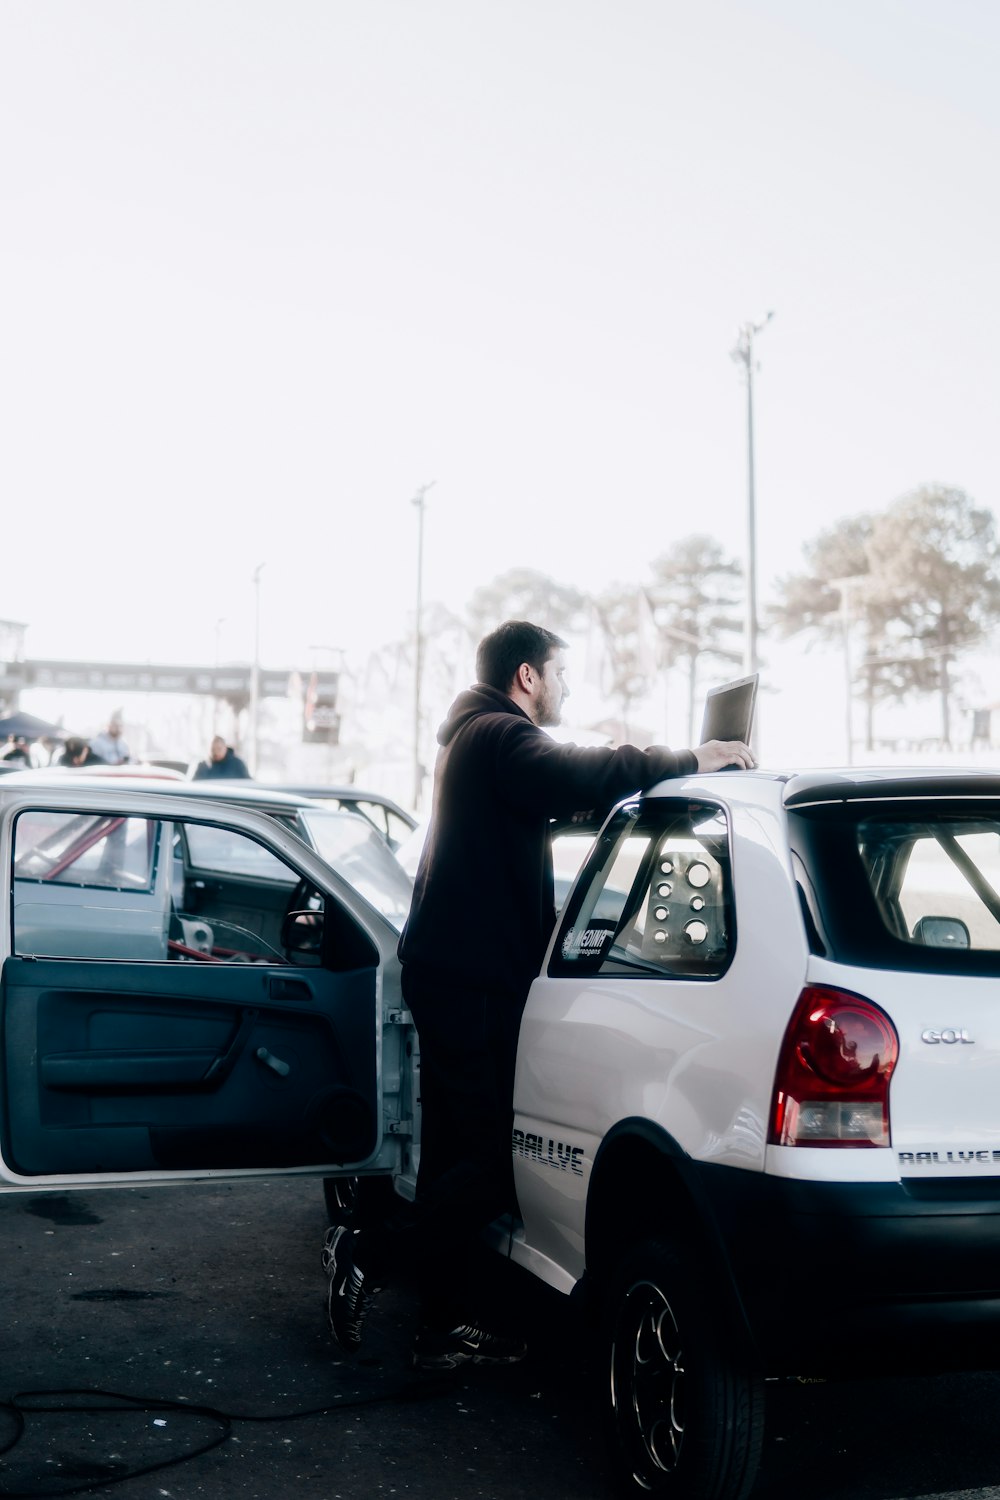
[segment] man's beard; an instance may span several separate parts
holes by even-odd
[[[557,703],[553,694],[547,692],[539,699],[536,722],[539,727],[557,727],[561,720],[561,697]]]

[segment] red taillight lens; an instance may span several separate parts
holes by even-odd
[[[808,986],[802,992],[785,1035],[778,1063],[768,1139],[771,1144],[791,1146],[850,1147],[888,1146],[890,1142],[889,1113],[889,1081],[898,1057],[898,1035],[886,1014],[869,1000],[826,986]]]

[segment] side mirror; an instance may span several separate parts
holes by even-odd
[[[303,955],[318,955],[322,947],[324,927],[324,915],[323,911],[303,910],[294,910],[287,913],[282,923],[281,938],[283,948],[288,954]]]
[[[966,924],[959,919],[937,916],[924,916],[918,920],[913,930],[912,940],[927,946],[943,948],[970,949],[970,935]]]

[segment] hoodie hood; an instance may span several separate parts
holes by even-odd
[[[470,720],[488,713],[508,713],[532,722],[524,711],[505,693],[486,684],[478,683],[460,693],[450,708],[444,721],[438,730],[437,739],[441,746],[447,745]]]

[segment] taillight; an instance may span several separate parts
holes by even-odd
[[[889,1083],[898,1055],[898,1038],[894,1027],[883,1011],[867,999],[827,986],[807,986],[802,992],[786,1032],[778,1060],[768,1143],[787,1146],[864,1147],[890,1145]]]

